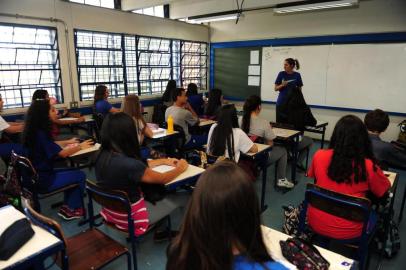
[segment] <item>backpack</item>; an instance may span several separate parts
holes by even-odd
[[[284,213],[284,222],[282,228],[282,232],[288,235],[292,236],[296,236],[298,232],[299,222],[300,213],[302,210],[303,206],[304,205],[300,204],[296,207],[292,205],[284,206],[283,205]]]
[[[20,209],[21,209],[21,200],[22,188],[16,171],[15,166],[16,161],[12,155],[11,160],[6,172],[6,177],[0,174],[0,207],[11,204]]]
[[[400,134],[399,132],[398,142],[405,144],[406,144],[406,120],[404,120],[398,125],[400,128]]]
[[[383,252],[387,258],[391,258],[399,252],[401,246],[400,239],[401,241],[398,226],[392,218],[389,222],[388,228],[384,228],[385,222],[379,222],[377,231],[375,235],[374,240],[376,247],[379,251],[383,251]]]
[[[320,253],[313,245],[306,241],[300,238],[295,237],[293,238],[289,238],[285,241],[280,241],[280,244],[283,256],[291,263],[295,265],[299,270],[326,270],[329,268],[330,264]]]

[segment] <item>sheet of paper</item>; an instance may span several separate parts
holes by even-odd
[[[260,86],[260,76],[248,76],[248,85],[251,86]]]
[[[253,65],[258,65],[259,63],[259,51],[257,50],[253,50],[255,51],[250,51],[250,64]]]
[[[260,73],[260,66],[258,65],[249,65],[248,70],[248,75],[258,75],[259,77]]]
[[[165,173],[174,169],[175,169],[175,167],[167,165],[161,165],[157,166],[151,169],[153,170],[160,173]]]

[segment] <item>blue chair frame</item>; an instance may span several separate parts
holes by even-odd
[[[309,204],[313,207],[330,214],[350,220],[362,222],[363,224],[361,236],[353,239],[337,239],[315,233],[324,240],[321,246],[327,247],[328,242],[332,240],[345,245],[356,245],[358,246],[356,258],[359,262],[360,269],[367,269],[368,259],[368,247],[376,228],[376,225],[372,228],[368,228],[370,221],[374,215],[371,209],[371,203],[368,199],[356,197],[332,191],[310,183],[306,186],[305,199],[303,203],[303,208],[299,220],[299,234],[304,232],[306,228],[306,221],[307,211]],[[329,205],[334,205],[334,206],[329,209]],[[341,211],[344,209],[348,211]]]

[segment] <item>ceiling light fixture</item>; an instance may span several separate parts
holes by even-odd
[[[307,1],[293,2],[285,4],[277,5],[273,10],[275,13],[282,14],[298,12],[318,10],[325,9],[337,8],[346,7],[350,7],[358,5],[358,0],[340,0],[336,1]],[[306,2],[310,2],[311,3],[306,3]]]

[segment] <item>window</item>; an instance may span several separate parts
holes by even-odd
[[[57,37],[57,32],[55,28],[41,27],[23,26],[0,24],[0,93],[4,101],[4,108],[10,108],[25,107],[30,105],[33,92],[37,89],[46,89],[50,95],[56,98],[59,102],[63,102]]]
[[[97,32],[75,31],[75,38],[77,61],[79,84],[80,91],[82,100],[86,100],[93,99],[95,87],[99,84],[103,84],[109,88],[111,97],[120,97],[125,95],[123,67],[123,61],[122,38],[121,34],[101,33]]]
[[[84,4],[101,7],[113,9],[115,8],[114,1],[115,0],[69,0],[70,2],[81,3],[79,4]]]
[[[161,5],[157,6],[151,7],[139,9],[132,11],[134,13],[147,15],[164,18],[164,5]]]
[[[173,79],[186,88],[188,83],[193,82],[203,89],[206,89],[206,72],[207,44],[162,38],[110,33],[93,32],[89,31],[75,30],[75,39],[79,84],[81,100],[92,100],[95,87],[99,84],[104,84],[108,86],[111,97],[121,97],[128,94],[149,95],[162,93],[165,89],[168,80]]]
[[[182,60],[181,61],[181,84],[185,87],[190,83],[195,83],[199,89],[206,89],[207,77],[207,43],[183,41],[181,43]]]

